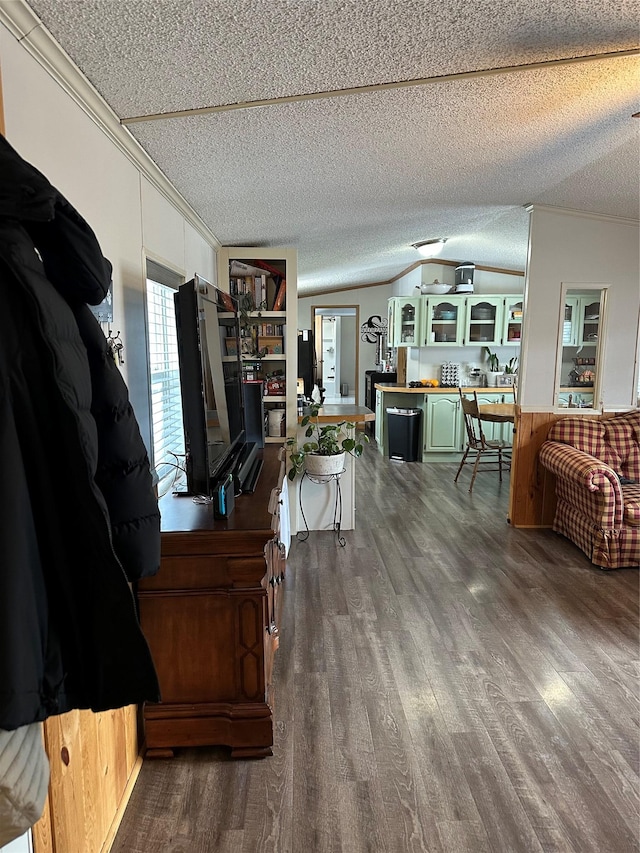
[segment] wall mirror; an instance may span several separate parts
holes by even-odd
[[[600,388],[606,331],[606,303],[607,287],[599,284],[566,284],[562,286],[558,340],[558,353],[555,384],[555,406],[560,408],[598,409],[601,398]]]

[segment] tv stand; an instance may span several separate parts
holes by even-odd
[[[237,499],[234,511],[227,519],[215,520],[210,506],[165,496],[160,502],[162,521],[162,551],[160,572],[137,583],[141,626],[150,647],[159,677],[162,701],[143,705],[147,757],[170,757],[177,747],[227,745],[233,758],[258,758],[272,754],[273,720],[271,687],[273,660],[279,641],[279,630],[285,574],[284,552],[278,541],[279,519],[271,514],[269,507],[272,489],[288,487],[275,447],[264,448],[264,470],[256,492]]]

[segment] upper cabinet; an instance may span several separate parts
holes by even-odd
[[[502,330],[502,344],[511,346],[514,345],[520,345],[523,314],[523,294],[517,295],[508,295],[504,297],[503,319]]]
[[[420,346],[421,321],[422,309],[422,297],[395,297],[388,301],[394,304],[390,305],[389,324],[388,328],[392,331],[389,342],[391,346],[400,347]]]
[[[466,298],[461,296],[430,296],[424,299],[422,315],[423,319],[422,329],[418,345],[461,346],[463,342]]]
[[[600,294],[584,296],[579,297],[578,312],[579,323],[578,330],[578,346],[589,345],[593,346],[598,342],[599,336],[601,305],[601,301]]]
[[[389,300],[389,329],[395,329],[389,340],[389,346],[459,347],[464,346],[516,346],[520,345],[523,313],[523,295],[483,295],[466,296],[446,294],[439,296],[432,295],[403,299],[397,296]],[[409,323],[404,323],[399,313],[403,303],[411,305]],[[416,342],[413,330],[417,317],[419,324],[419,332]]]
[[[465,344],[502,345],[503,329],[502,323],[503,317],[504,296],[493,296],[479,296],[467,297],[466,306],[466,328],[464,338]]]
[[[601,307],[601,296],[598,292],[590,295],[573,295],[569,293],[565,296],[564,317],[562,331],[562,346],[577,347],[589,345],[593,346],[598,340],[599,334]]]

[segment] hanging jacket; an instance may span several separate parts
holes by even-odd
[[[103,333],[87,305],[101,302],[109,287],[111,270],[90,227],[39,171],[27,164],[0,135],[0,460],[0,728],[10,730],[74,708],[91,708],[97,711],[160,698],[154,664],[137,618],[129,581],[158,572],[160,551],[159,512],[153,491],[149,462],[123,379],[111,356]]]

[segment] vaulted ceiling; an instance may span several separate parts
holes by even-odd
[[[410,243],[434,237],[447,237],[443,258],[522,270],[526,262],[529,202],[638,219],[640,191],[639,120],[631,115],[640,110],[640,0],[526,0],[427,3],[422,0],[194,0],[30,0],[28,4],[223,245],[295,246],[299,259],[299,292],[307,294],[389,279],[420,258]]]

